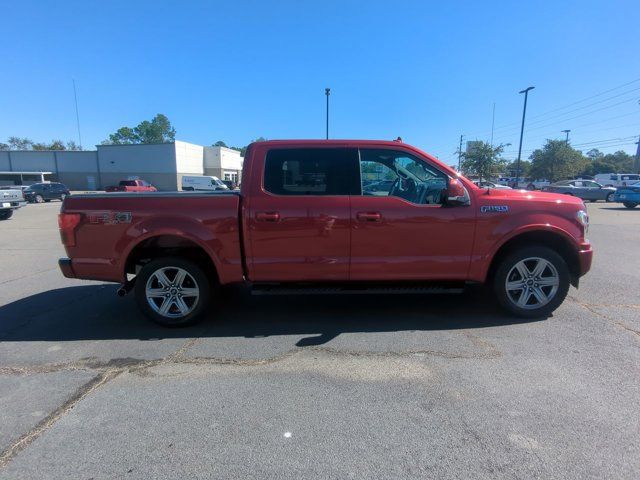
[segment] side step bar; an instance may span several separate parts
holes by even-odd
[[[344,286],[346,287],[336,286],[317,287],[312,286],[254,285],[251,291],[251,295],[338,295],[377,294],[454,294],[458,294],[463,292],[464,288],[460,286],[383,286],[360,286],[356,287]]]

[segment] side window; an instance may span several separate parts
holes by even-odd
[[[447,185],[447,176],[443,173],[426,163],[410,154],[404,152],[384,149],[360,149],[360,170],[362,195],[369,196],[395,196],[417,204],[443,204],[443,192]]]
[[[264,189],[268,192],[279,195],[349,195],[356,193],[357,179],[356,175],[357,153],[356,149],[338,148],[301,148],[299,149],[276,149],[268,151],[265,162],[264,181]]]

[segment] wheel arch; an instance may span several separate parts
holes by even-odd
[[[532,230],[518,234],[504,242],[497,250],[493,257],[486,276],[486,281],[492,281],[500,262],[510,254],[519,249],[529,246],[542,246],[547,247],[557,252],[566,262],[570,274],[571,284],[577,287],[580,274],[580,264],[578,251],[569,239],[564,234],[551,230]]]
[[[195,239],[168,233],[164,233],[147,237],[139,241],[130,249],[123,264],[123,275],[126,279],[127,274],[137,274],[143,265],[155,259],[165,257],[177,257],[184,258],[193,262],[202,268],[207,276],[216,283],[220,283],[220,278],[218,272],[218,268],[214,259],[209,253],[206,248]]]

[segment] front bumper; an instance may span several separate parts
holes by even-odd
[[[58,262],[60,269],[65,278],[77,278],[73,270],[72,266],[72,262],[70,258],[60,258]]]
[[[626,202],[636,203],[640,203],[640,194],[634,192],[628,193],[624,192],[626,193],[616,193],[614,196],[614,201],[617,202],[621,203]]]
[[[593,256],[593,251],[590,242],[586,242],[581,244],[578,252],[579,262],[579,276],[585,275],[590,269],[592,264]]]

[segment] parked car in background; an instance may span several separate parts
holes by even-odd
[[[510,189],[512,188],[506,185],[503,185],[488,181],[476,181],[474,182],[478,187],[483,188],[505,189]]]
[[[596,182],[589,180],[568,180],[557,182],[542,189],[544,191],[575,196],[586,201],[592,201],[603,200],[607,202],[613,202],[616,191],[616,187],[606,187]]]
[[[64,200],[66,196],[70,195],[70,191],[64,184],[56,182],[49,182],[45,183],[37,183],[29,186],[23,190],[24,196],[27,201],[31,203],[40,203],[49,202],[52,200]]]
[[[158,189],[148,182],[144,180],[137,179],[135,180],[121,180],[117,186],[109,186],[105,188],[105,192],[154,192]]]
[[[182,177],[181,186],[183,191],[212,191],[227,190],[230,188],[218,178],[214,176],[188,176],[186,175]]]
[[[510,187],[516,189],[536,190],[540,190],[544,187],[550,185],[551,182],[545,179],[518,178],[512,177],[499,177],[497,183],[497,184]]]
[[[595,181],[605,186],[611,186],[618,187],[623,186],[630,185],[640,180],[640,174],[625,174],[608,173],[604,174],[599,174],[595,175]]]
[[[231,180],[222,180],[223,183],[227,186],[229,190],[234,190],[239,189],[239,188],[235,181]]]
[[[396,180],[383,180],[381,181],[376,181],[368,184],[362,188],[363,192],[366,192],[371,195],[388,195]]]
[[[2,188],[0,191],[0,220],[7,220],[13,215],[14,211],[26,205],[26,203],[22,189],[12,188]]]
[[[614,201],[623,203],[626,208],[632,209],[640,204],[640,181],[639,181],[629,185],[618,188],[614,197]]]

